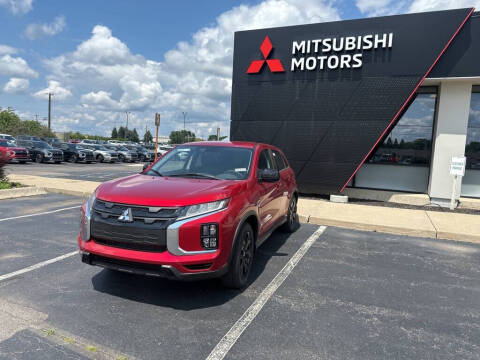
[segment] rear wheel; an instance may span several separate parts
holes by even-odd
[[[253,229],[249,223],[244,223],[235,240],[232,257],[227,274],[222,278],[222,282],[226,287],[239,289],[244,287],[247,283],[252,266],[254,253],[254,246],[255,246]]]
[[[283,224],[282,229],[284,231],[290,233],[294,232],[297,228],[298,224],[297,203],[297,196],[293,195],[290,201],[287,216],[286,222]]]
[[[41,163],[45,160],[44,159],[42,154],[37,154],[35,158],[35,160],[37,163]]]

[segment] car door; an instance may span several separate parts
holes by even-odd
[[[277,187],[277,183],[273,182],[257,181],[256,186],[259,196],[257,205],[260,222],[260,235],[262,235],[269,231],[275,225],[276,208],[275,203]],[[260,152],[257,164],[256,175],[257,179],[260,172],[265,169],[274,169],[275,167],[269,149],[264,149]]]
[[[282,218],[287,213],[289,202],[289,185],[291,181],[291,174],[287,171],[287,167],[281,154],[279,151],[272,149],[271,152],[273,161],[280,174],[280,179],[277,185],[275,196],[275,203],[278,208],[278,219]]]

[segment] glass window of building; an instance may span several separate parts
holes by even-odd
[[[410,105],[390,132],[358,172],[355,177],[353,186],[357,187],[390,190],[426,193],[428,188],[432,147],[432,142],[437,96],[437,87],[422,87],[418,91]]]
[[[473,88],[470,105],[465,152],[466,160],[466,168],[465,175],[462,180],[462,188],[461,195],[469,197],[480,197],[480,86],[474,86]]]

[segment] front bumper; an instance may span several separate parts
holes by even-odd
[[[193,280],[219,277],[226,273],[235,230],[233,225],[228,222],[234,217],[228,216],[228,208],[217,212],[173,223],[167,229],[167,236],[166,240],[167,250],[160,252],[134,250],[110,246],[98,243],[93,238],[85,242],[78,236],[78,243],[83,262],[89,264],[132,273],[185,280]],[[220,224],[219,228],[218,249],[214,250],[204,250],[200,244],[200,226],[205,223],[216,223]]]

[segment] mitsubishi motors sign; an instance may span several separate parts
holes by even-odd
[[[368,50],[385,49],[392,48],[393,42],[393,33],[383,34],[353,36],[307,40],[297,41],[293,41],[292,48],[291,71],[308,71],[330,69],[359,68],[363,66],[363,52]]]
[[[385,49],[393,48],[393,33],[384,33],[382,34],[372,34],[334,38],[330,38],[295,41],[292,42],[291,49],[292,57],[290,63],[290,71],[309,71],[329,69],[360,68],[363,64],[363,52],[368,50]],[[272,42],[267,34],[260,47],[260,50],[263,56],[263,59],[252,61],[247,70],[247,74],[258,74],[262,69],[265,62],[270,72],[285,72],[282,62],[278,59],[268,58],[273,48]]]

